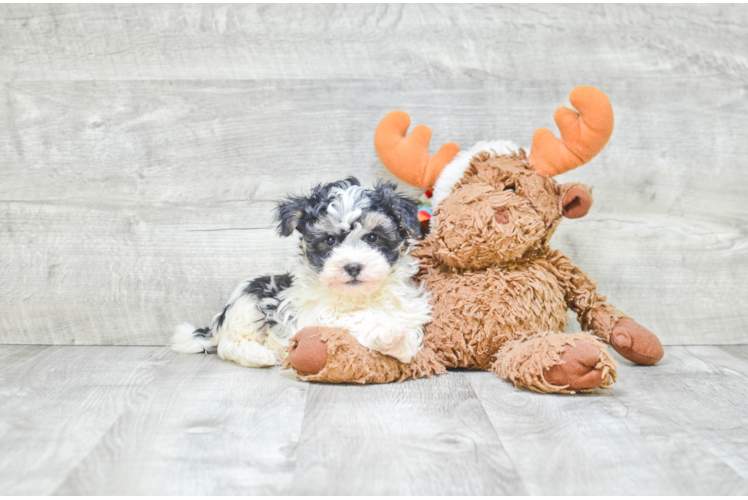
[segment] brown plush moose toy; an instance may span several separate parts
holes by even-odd
[[[596,283],[564,254],[549,247],[549,240],[562,218],[584,217],[592,205],[591,189],[579,183],[558,184],[552,177],[588,162],[604,148],[613,131],[613,111],[607,96],[593,87],[578,87],[570,93],[570,102],[579,112],[562,106],[554,114],[562,139],[541,128],[534,134],[530,156],[511,142],[483,142],[464,152],[452,143],[445,144],[433,157],[428,154],[431,131],[422,124],[406,137],[411,118],[399,110],[383,118],[375,133],[375,147],[384,165],[398,178],[411,185],[426,189],[433,187],[431,233],[412,250],[420,264],[419,279],[432,296],[432,320],[425,328],[422,351],[408,364],[363,347],[346,331],[322,327],[302,329],[291,341],[286,362],[304,381],[382,383],[443,373],[447,367],[489,370],[519,386],[545,393],[571,393],[609,387],[616,378],[616,363],[606,350],[606,342],[625,358],[642,365],[656,364],[665,353],[657,337],[610,304],[596,290]],[[572,334],[563,333],[567,323],[567,307],[575,312],[584,332]]]

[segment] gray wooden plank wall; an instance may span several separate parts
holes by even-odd
[[[617,128],[607,149],[591,164],[562,177],[595,185],[595,205],[590,216],[562,224],[554,242],[594,277],[611,300],[671,344],[724,344],[748,342],[746,303],[748,299],[748,168],[748,6],[544,5],[352,5],[1,5],[0,13],[0,343],[160,345],[166,342],[172,325],[183,320],[206,324],[240,279],[284,270],[295,254],[295,241],[275,238],[270,213],[276,198],[352,174],[367,184],[387,175],[371,145],[374,127],[385,113],[398,107],[434,129],[434,144],[452,140],[465,147],[480,139],[506,137],[527,145],[536,127],[553,126],[552,113],[575,85],[592,84],[608,92],[617,114]]]

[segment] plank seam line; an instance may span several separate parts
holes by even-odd
[[[91,446],[89,450],[83,455],[80,458],[64,477],[63,477],[55,487],[52,493],[47,493],[47,495],[59,495],[59,491],[69,478],[91,454],[95,450],[96,450],[103,440],[112,430],[128,411],[134,407],[138,401],[142,398],[145,391],[158,379],[160,374],[178,358],[173,356],[172,359],[168,361],[155,371],[154,375],[151,380],[146,384],[134,395],[132,404],[126,405],[102,434],[99,440]]]
[[[315,384],[314,382],[304,382],[305,389],[304,394],[305,399],[302,419],[300,425],[298,441],[293,448],[292,454],[291,454],[293,462],[293,471],[291,475],[291,480],[285,485],[286,491],[293,491],[293,486],[297,479],[297,471],[299,462],[298,451],[301,444],[307,419],[307,411],[310,399],[309,395]],[[278,493],[281,494],[291,494],[289,493]]]
[[[485,408],[481,399],[478,395],[469,377],[464,374],[466,373],[459,373],[462,375],[474,397],[478,402],[482,411],[484,412],[484,415],[492,429],[493,429],[497,439],[500,443],[519,481],[527,494],[530,494],[530,491],[521,475],[519,470],[516,465],[511,454],[500,436],[496,428],[490,418]],[[450,376],[456,374],[453,372],[449,372]]]

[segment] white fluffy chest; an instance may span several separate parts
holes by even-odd
[[[297,331],[305,327],[323,326],[354,330],[358,330],[368,325],[397,322],[406,329],[423,327],[429,320],[430,305],[426,296],[414,287],[394,296],[364,297],[336,298],[336,300],[323,300],[317,301],[310,297],[304,297],[291,291],[283,302],[286,313],[282,319],[283,323]]]
[[[404,362],[410,361],[422,346],[424,327],[430,320],[431,307],[428,294],[423,288],[414,286],[410,278],[418,266],[414,261],[399,267],[384,280],[381,287],[372,293],[349,296],[338,294],[321,285],[318,277],[302,272],[295,275],[292,285],[279,294],[280,303],[272,319],[276,322],[276,327],[271,327],[271,334],[282,344],[300,330],[307,327],[332,327],[346,330],[364,346],[395,357]]]

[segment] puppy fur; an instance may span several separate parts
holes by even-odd
[[[261,277],[243,282],[236,288],[222,312],[215,316],[209,328],[198,329],[186,323],[176,326],[171,341],[171,348],[180,353],[217,352],[219,357],[249,367],[264,367],[282,363],[289,338],[304,327],[322,326],[346,329],[364,346],[405,362],[410,362],[422,346],[424,325],[430,320],[431,307],[427,293],[411,281],[419,266],[408,251],[422,233],[415,202],[397,193],[395,185],[381,182],[372,189],[362,188],[357,179],[351,177],[342,181],[318,186],[308,196],[290,197],[280,202],[276,211],[279,236],[287,237],[297,231],[300,235],[300,257],[290,273]]]

